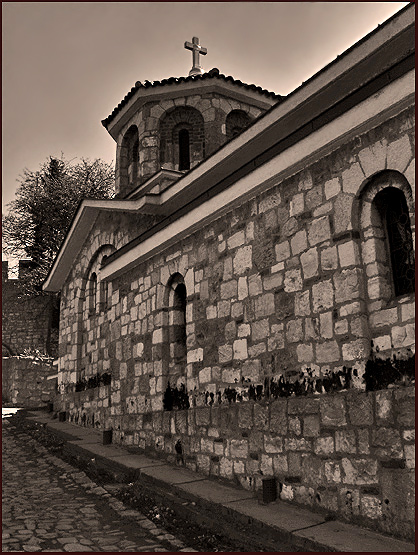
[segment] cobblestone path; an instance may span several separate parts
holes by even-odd
[[[83,473],[52,454],[29,435],[12,427],[7,419],[3,424],[3,552],[159,552],[195,551],[156,525],[139,512],[127,508],[107,491],[93,482]]]

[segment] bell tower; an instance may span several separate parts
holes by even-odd
[[[184,47],[192,52],[192,67],[187,77],[173,77],[153,82],[137,82],[113,111],[102,123],[117,143],[116,164],[116,193],[119,198],[131,198],[148,189],[147,184],[151,178],[155,187],[156,179],[160,182],[159,188],[178,179],[242,131],[267,110],[283,98],[273,93],[224,75],[216,68],[206,72],[202,69],[200,56],[207,55],[207,48],[201,46],[197,37],[193,37],[192,42],[185,42]]]

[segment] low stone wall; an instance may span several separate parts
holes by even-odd
[[[414,387],[402,387],[366,393],[354,390],[325,395],[283,398],[268,402],[247,402],[182,410],[111,416],[109,409],[97,408],[100,400],[110,396],[110,386],[102,386],[96,389],[73,394],[62,407],[68,414],[69,419],[82,425],[113,429],[113,442],[156,452],[174,461],[176,457],[175,443],[180,440],[186,466],[201,473],[231,480],[252,491],[260,490],[264,477],[276,477],[279,498],[335,515],[339,518],[412,540],[414,525]],[[95,413],[95,422],[90,419]]]
[[[2,357],[2,398],[3,404],[5,403],[27,408],[32,408],[42,406],[49,402],[52,402],[56,394],[57,379],[51,378],[58,372],[52,365],[44,362],[39,362],[29,358],[13,357]]]

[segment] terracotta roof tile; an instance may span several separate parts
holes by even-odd
[[[107,128],[107,126],[124,106],[129,102],[138,89],[143,88],[158,87],[170,84],[203,80],[214,78],[219,78],[225,81],[230,82],[250,90],[256,91],[273,99],[281,100],[283,97],[253,84],[247,84],[235,79],[231,76],[226,76],[220,73],[218,68],[214,68],[206,73],[190,76],[172,77],[158,81],[154,81],[152,82],[147,80],[143,82],[137,81],[131,89],[108,117],[102,120],[102,125]]]

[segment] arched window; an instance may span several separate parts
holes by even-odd
[[[405,197],[402,191],[394,187],[387,187],[377,194],[374,200],[374,203],[380,215],[382,222],[385,235],[386,248],[388,253],[388,262],[390,263],[393,286],[395,296],[398,296],[414,292],[415,274],[415,270],[413,244],[410,220],[408,209]]]
[[[164,344],[165,360],[163,361],[165,386],[170,382],[171,387],[179,387],[186,384],[187,339],[186,332],[186,318],[187,292],[183,277],[180,273],[176,273],[171,276],[166,288],[165,301],[167,316],[165,325],[164,338]]]
[[[120,184],[119,188],[122,193],[126,193],[134,188],[138,184],[139,172],[139,143],[138,128],[133,124],[124,135],[120,151],[118,162],[119,162]]]
[[[88,305],[90,314],[94,314],[96,312],[97,294],[97,277],[96,273],[93,272],[90,277],[89,284],[89,300]]]
[[[240,133],[246,128],[248,127],[251,122],[251,118],[247,113],[242,110],[233,110],[227,115],[226,120],[226,134],[228,141]]]
[[[179,170],[186,170],[190,169],[190,142],[189,131],[186,129],[180,129],[178,134],[179,154]]]
[[[160,165],[166,169],[171,169],[183,171],[188,170],[204,159],[205,155],[205,140],[204,121],[202,116],[197,109],[187,106],[181,106],[173,109],[165,114],[160,121],[159,136],[160,134],[160,146],[159,153]]]

